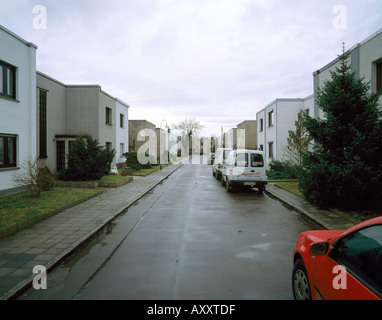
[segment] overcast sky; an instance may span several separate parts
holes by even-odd
[[[226,130],[245,120],[255,120],[257,112],[277,98],[304,98],[313,93],[313,72],[335,59],[342,50],[342,41],[348,49],[382,28],[382,0],[166,0],[71,0],[67,1],[47,0],[0,0],[0,24],[26,40],[38,45],[36,69],[66,84],[99,84],[104,91],[130,104],[130,119],[145,119],[159,126],[164,119],[170,124],[179,122],[186,117],[194,117],[206,127],[202,133],[206,135],[219,134],[221,126]],[[36,6],[45,6],[46,15],[37,10]],[[40,19],[46,17],[46,29],[40,29],[44,21]]]

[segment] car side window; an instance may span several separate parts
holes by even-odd
[[[339,241],[333,251],[332,257],[338,262],[346,267],[351,272],[380,292],[382,292],[382,225],[376,225],[356,231],[346,236]]]

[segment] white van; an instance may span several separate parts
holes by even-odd
[[[264,158],[264,152],[256,150],[246,150],[242,149],[240,150],[235,150],[230,152],[222,170],[222,185],[226,186],[227,191],[231,191],[233,187],[241,185],[242,186],[256,187],[261,194],[265,189],[265,186],[268,181],[268,170],[267,170]]]
[[[231,148],[218,148],[215,153],[215,159],[212,168],[212,173],[219,181],[221,178],[221,173],[223,166],[223,165],[227,158],[229,154],[233,149]]]

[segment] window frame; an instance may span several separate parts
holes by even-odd
[[[42,159],[46,159],[48,158],[47,153],[47,91],[43,90],[39,90],[39,158]]]
[[[376,92],[380,92],[378,91],[382,90],[382,61],[378,61],[380,62],[376,62]]]
[[[16,100],[16,86],[17,68],[1,60],[0,61],[0,66],[2,67],[2,71],[0,73],[2,87],[0,91],[0,97],[6,98],[9,99]],[[11,81],[7,78],[11,76]]]
[[[268,127],[273,127],[274,125],[274,110],[272,110],[268,112]]]
[[[106,106],[105,109],[105,124],[108,125],[112,126],[112,109]]]
[[[9,168],[17,168],[17,149],[18,139],[17,135],[4,134],[0,134],[0,138],[4,139],[3,146],[4,150],[4,164],[0,164],[0,169]],[[9,157],[10,157],[9,152],[9,139],[13,139],[13,144],[12,148],[13,156],[13,160],[11,163]]]

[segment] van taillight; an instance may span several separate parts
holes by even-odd
[[[266,176],[268,176],[268,170],[266,170]]]
[[[219,162],[218,167],[218,169],[220,169],[220,165],[221,166]]]

